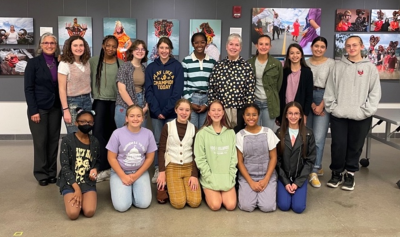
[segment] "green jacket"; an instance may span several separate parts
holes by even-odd
[[[236,137],[233,129],[228,129],[224,126],[219,136],[213,129],[212,124],[199,130],[196,136],[194,147],[195,159],[196,164],[201,173],[200,182],[203,188],[205,188],[217,191],[228,191],[234,187],[236,180],[237,164]]]
[[[279,92],[282,85],[283,77],[283,73],[282,64],[280,61],[269,55],[267,64],[264,70],[262,81],[266,96],[267,96],[267,102],[270,118],[273,119],[280,115],[280,109]],[[254,75],[256,75],[255,65],[256,57],[256,55],[247,61],[252,65]]]

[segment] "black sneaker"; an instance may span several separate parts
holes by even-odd
[[[354,179],[354,175],[347,173],[346,173],[344,177],[344,182],[342,188],[344,190],[350,191],[354,190],[355,183]]]
[[[339,172],[332,171],[332,176],[330,180],[328,181],[327,186],[334,188],[337,188],[343,181],[343,177],[341,173]]]

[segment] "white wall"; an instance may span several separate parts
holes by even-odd
[[[0,135],[9,135],[30,134],[28,123],[27,114],[27,106],[25,102],[0,102]],[[379,108],[393,108],[400,109],[400,103],[392,104],[394,103],[384,103],[379,105]],[[384,133],[385,123],[382,124],[374,128],[373,133]],[[62,128],[61,133],[66,134],[65,124],[62,121]],[[392,131],[398,126],[392,125]],[[373,125],[378,121],[374,119]]]

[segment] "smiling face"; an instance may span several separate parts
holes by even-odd
[[[324,42],[322,41],[318,41],[314,43],[311,47],[312,52],[313,56],[318,57],[322,57],[326,51],[326,46]]]
[[[187,123],[190,117],[191,111],[190,105],[186,102],[181,102],[175,109],[175,111],[177,115],[177,121],[180,123]]]
[[[240,42],[238,38],[233,38],[227,43],[226,48],[229,60],[236,60],[238,58],[242,48],[241,47]]]
[[[118,46],[117,42],[113,39],[108,39],[102,46],[103,49],[106,56],[111,57],[115,56],[117,52],[117,48]]]
[[[247,107],[245,111],[243,116],[244,120],[244,121],[247,125],[247,126],[251,127],[256,126],[259,118],[259,114],[256,108],[252,107]]]
[[[44,53],[48,55],[53,55],[55,53],[57,46],[57,44],[54,38],[50,36],[48,36],[42,39],[44,40],[42,41],[40,46],[43,52]]]
[[[74,56],[80,56],[78,57],[82,56],[85,50],[84,43],[81,39],[77,39],[71,42],[71,51]]]
[[[133,51],[133,58],[135,58],[141,60],[145,57],[146,51],[146,50],[143,45],[144,44],[139,44]]]
[[[201,35],[197,35],[194,39],[192,43],[192,45],[195,51],[196,52],[200,54],[204,54],[204,51],[207,44],[207,40],[202,36]]]
[[[161,60],[164,61],[168,61],[170,57],[171,51],[170,47],[168,46],[169,45],[168,44],[164,43],[164,42],[160,44],[158,48],[158,55],[159,55]]]
[[[128,127],[133,128],[139,128],[144,120],[143,114],[142,110],[136,107],[134,107],[129,110],[125,119],[126,122]]]
[[[295,47],[291,47],[289,50],[289,54],[288,57],[291,63],[300,63],[301,57],[302,59],[302,54],[300,50],[299,49]]]
[[[269,53],[271,46],[271,40],[267,37],[263,37],[259,38],[257,43],[256,46],[256,47],[258,51],[259,55],[265,55]]]
[[[287,117],[289,127],[294,128],[298,128],[300,119],[301,119],[301,114],[299,108],[295,107],[297,106],[291,106],[293,107],[289,107],[286,114],[286,119]]]
[[[221,122],[221,118],[222,119],[224,115],[224,111],[222,105],[218,103],[212,103],[208,112],[208,116],[210,117],[213,122],[213,123],[217,123]]]

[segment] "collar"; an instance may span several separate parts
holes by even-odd
[[[195,61],[200,61],[195,55],[193,51],[191,54],[191,57],[194,62]],[[206,60],[209,61],[209,58],[208,54],[206,54],[204,59],[202,60]]]

